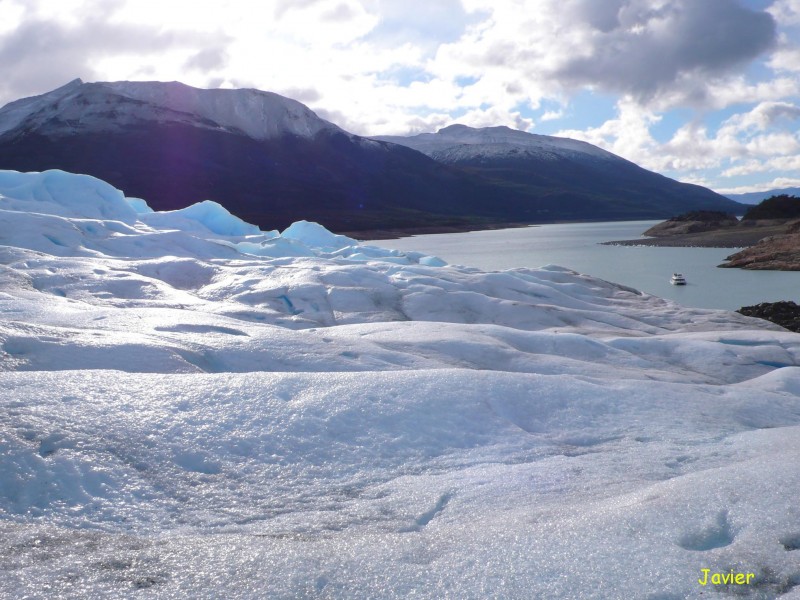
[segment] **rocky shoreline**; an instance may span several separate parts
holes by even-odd
[[[766,237],[772,237],[781,234],[785,229],[784,225],[778,226],[765,226],[747,230],[743,229],[699,232],[693,233],[677,234],[667,237],[645,237],[638,239],[603,242],[604,245],[639,246],[678,247],[729,248],[746,248],[754,245]]]
[[[760,318],[774,323],[794,332],[800,332],[800,306],[792,301],[778,301],[780,302],[764,303],[740,308],[737,312],[743,315],[747,316]]]
[[[719,267],[758,270],[800,270],[800,220],[795,218],[744,218],[740,220],[731,215],[708,211],[695,211],[658,224],[643,233],[644,237],[636,240],[624,240],[605,242],[610,245],[678,247],[734,248],[742,249],[728,257]]]
[[[767,270],[800,271],[800,233],[786,233],[777,236],[764,238],[752,246],[726,257],[727,262],[719,266],[727,268],[740,268],[754,270]]]
[[[336,233],[350,237],[359,241],[397,239],[419,235],[454,233],[503,229],[534,227],[543,223],[513,222],[498,222],[496,223],[470,223],[462,225],[436,225],[421,227],[416,227],[381,229],[373,229],[353,231],[337,231]]]

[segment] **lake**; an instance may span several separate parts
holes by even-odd
[[[800,300],[800,272],[755,271],[716,268],[735,248],[679,248],[601,245],[601,242],[640,238],[643,231],[660,221],[626,221],[613,222],[554,224],[499,230],[423,235],[393,240],[374,240],[363,243],[389,248],[418,251],[438,256],[449,263],[472,266],[487,270],[497,270],[553,264],[628,286],[693,307],[733,309],[766,301]],[[685,286],[673,286],[669,282],[672,272],[682,272],[689,283]]]

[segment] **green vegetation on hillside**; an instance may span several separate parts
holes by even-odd
[[[744,215],[743,220],[774,219],[787,219],[800,218],[800,198],[793,196],[782,194],[765,199],[759,204],[749,209]]]

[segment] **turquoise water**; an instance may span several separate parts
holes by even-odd
[[[701,248],[673,248],[600,245],[606,241],[640,238],[641,233],[658,221],[616,222],[556,224],[523,228],[448,234],[423,235],[395,240],[381,240],[364,242],[373,245],[404,250],[415,250],[438,256],[450,263],[493,270],[554,264],[625,285],[693,307],[733,309],[766,301],[789,300],[800,301],[800,272],[754,271],[716,268],[735,249]],[[668,282],[671,274],[677,271],[686,275],[688,286],[673,286]]]

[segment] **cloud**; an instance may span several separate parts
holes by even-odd
[[[247,3],[240,1],[239,24],[235,33],[237,37],[248,38],[252,43],[269,37],[281,39],[292,45],[293,49],[301,51],[308,48],[316,48],[321,56],[333,48],[344,48],[356,42],[373,30],[379,18],[375,11],[370,9],[369,3],[357,0],[305,0],[286,2],[278,2],[272,14],[269,9],[274,2],[254,3]],[[250,4],[254,6],[257,13],[251,18],[241,19],[242,15],[246,15]]]
[[[184,65],[186,69],[196,69],[205,72],[223,69],[227,63],[228,59],[227,51],[221,47],[203,49],[192,56],[186,61]]]
[[[539,119],[544,122],[549,121],[558,120],[563,118],[566,112],[562,109],[554,110],[546,111]]]
[[[319,91],[313,88],[308,87],[306,88],[287,88],[279,90],[277,93],[284,96],[306,104],[319,101],[322,97]]]
[[[377,0],[374,4],[376,14],[379,18],[375,28],[366,39],[379,45],[392,45],[412,42],[428,48],[459,39],[470,21],[469,17],[459,0]]]
[[[778,22],[787,25],[800,25],[800,0],[775,0],[767,10]]]
[[[602,2],[598,2],[595,0],[577,0],[573,5],[573,15],[583,20],[592,27],[604,33],[610,33],[617,29],[621,26],[620,19],[620,14],[625,4],[625,0],[606,0]]]
[[[344,3],[340,3],[322,13],[322,20],[330,22],[346,22],[354,19],[359,16],[359,12],[352,7]]]
[[[717,189],[718,193],[725,195],[769,191],[775,189],[782,189],[794,187],[800,187],[800,179],[788,177],[778,177],[768,182],[764,182],[756,185],[750,185],[722,188]]]
[[[26,15],[26,6],[10,0],[4,2],[0,2],[0,36],[12,31],[18,27]]]
[[[491,104],[506,106],[536,106],[546,99],[566,107],[569,95],[584,89],[619,95],[654,110],[668,110],[679,105],[701,109],[770,98],[764,94],[779,93],[771,99],[781,99],[797,90],[798,82],[786,76],[780,86],[747,83],[742,76],[743,68],[775,47],[778,38],[774,16],[745,8],[736,0],[507,0],[501,3],[488,0],[461,0],[467,11],[468,25],[459,39],[442,45],[425,67],[433,76],[443,79],[471,78],[483,85],[489,80],[493,88]]]
[[[640,106],[630,99],[620,100],[617,104],[617,114],[616,118],[608,120],[600,126],[581,130],[563,130],[556,133],[557,136],[579,139],[600,147],[641,165],[651,165],[647,168],[655,168],[654,164],[659,163],[660,168],[664,167],[664,157],[659,155],[657,142],[650,133],[650,128],[656,123],[660,121],[660,117],[653,112]]]
[[[722,177],[727,178],[737,177],[755,174],[783,171],[797,172],[800,168],[800,157],[796,156],[781,156],[763,160],[749,160],[740,164],[727,169],[722,173]]]
[[[768,101],[776,101],[797,96],[800,92],[800,79],[793,76],[775,76],[759,81],[750,81],[742,74],[732,74],[728,76],[712,79],[694,78],[690,81],[683,79],[673,87],[665,90],[647,104],[653,110],[668,110],[677,106],[693,107],[706,111],[723,109],[735,105],[745,105]]]
[[[716,77],[724,74],[732,68],[754,59],[772,47],[776,41],[776,23],[770,14],[746,9],[733,0],[675,0],[669,3],[653,0],[630,0],[613,3],[619,7],[613,27],[604,21],[603,27],[597,27],[596,8],[581,15],[583,22],[596,28],[586,34],[583,41],[586,47],[579,49],[580,56],[568,60],[553,72],[555,77],[575,85],[588,85],[607,90],[631,95],[642,100],[649,100],[663,89],[680,82],[682,76],[689,74],[705,77]]]
[[[306,15],[313,15],[323,21],[334,22],[346,22],[357,18],[364,12],[361,3],[350,0],[279,0],[275,2],[274,15],[280,21],[287,13],[296,12]]]
[[[485,108],[480,107],[467,112],[453,121],[476,128],[498,126],[503,125],[515,129],[526,131],[533,128],[534,123],[532,119],[523,117],[519,111],[516,111],[493,107]]]
[[[769,60],[769,64],[771,68],[777,71],[782,71],[792,73],[800,72],[800,48],[796,46],[785,43],[780,45],[779,49],[773,53]]]
[[[73,12],[74,23],[61,23],[35,16],[25,19],[13,30],[0,35],[0,62],[3,66],[3,76],[0,80],[0,98],[10,100],[51,90],[78,76],[86,80],[96,79],[100,73],[98,67],[99,59],[122,55],[137,54],[141,65],[142,56],[159,56],[169,49],[193,47],[201,48],[209,42],[208,37],[191,33],[169,31],[163,32],[142,26],[110,22],[109,17],[118,3],[102,5],[90,2],[82,6],[82,10]]]
[[[800,119],[800,107],[794,104],[785,102],[762,102],[749,112],[744,114],[735,116],[728,120],[726,126],[735,128],[735,130],[743,132],[750,129],[765,130],[774,125],[782,121],[786,122]]]
[[[275,2],[274,13],[275,17],[280,18],[287,12],[293,9],[302,9],[313,6],[325,1],[326,0],[278,0]]]
[[[716,188],[732,189],[736,186],[722,184],[733,179],[772,173],[800,171],[800,136],[796,130],[796,123],[800,116],[800,106],[784,102],[763,102],[748,110],[733,114],[714,130],[699,120],[692,120],[679,127],[669,140],[662,142],[655,139],[650,131],[661,117],[629,99],[617,102],[617,116],[598,126],[583,131],[565,130],[556,134],[587,141],[617,154],[646,168]]]

